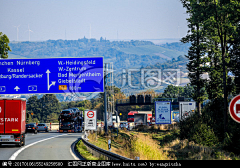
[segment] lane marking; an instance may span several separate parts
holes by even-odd
[[[80,160],[77,156],[75,152],[74,148],[76,144],[79,140],[80,139],[77,140],[71,144],[70,150],[70,154],[74,157],[75,160]]]
[[[63,134],[61,135],[60,135],[48,138],[41,140],[38,141],[30,144],[21,148],[12,155],[9,159],[10,160],[15,160],[18,155],[24,150],[29,147],[38,143],[48,140],[61,136],[67,135],[68,134]]]

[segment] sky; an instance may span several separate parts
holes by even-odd
[[[0,4],[1,8],[0,13],[0,32],[7,35],[11,41],[35,41],[56,40],[60,39],[67,40],[76,40],[84,37],[89,38],[94,38],[98,40],[102,37],[108,40],[133,40],[154,39],[181,38],[187,34],[187,15],[180,1],[181,0],[0,0]]]

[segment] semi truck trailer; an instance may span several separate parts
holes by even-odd
[[[15,144],[18,146],[24,146],[25,144],[25,135],[26,127],[25,129],[26,121],[26,99],[20,98],[1,98],[0,96],[0,145],[5,144]]]
[[[61,112],[58,121],[59,119],[59,132],[82,132],[83,130],[83,112],[78,110],[78,108],[69,108],[71,109],[66,109]]]

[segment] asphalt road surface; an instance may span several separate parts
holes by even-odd
[[[13,144],[3,144],[0,148],[0,160],[74,160],[78,159],[74,154],[71,149],[71,145],[78,139],[82,136],[82,133],[63,133],[51,132],[47,133],[41,132],[37,134],[29,133],[27,133],[26,136],[25,146],[21,147],[17,147]]]

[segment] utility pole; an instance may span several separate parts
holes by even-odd
[[[109,134],[108,133],[107,112],[109,113],[113,113],[114,109],[114,97],[113,80],[113,63],[105,63],[105,67],[104,80],[104,120],[105,118],[104,125],[105,135]],[[110,103],[107,99],[109,99],[111,98],[112,107]],[[113,94],[112,97],[111,97],[106,98],[110,95]],[[107,92],[109,92],[109,94],[107,95]],[[110,107],[112,108],[107,108]]]
[[[108,131],[107,128],[107,102],[106,87],[106,82],[107,76],[106,67],[106,63],[105,65],[104,80],[104,119],[105,117],[104,126],[105,134],[106,136]]]

